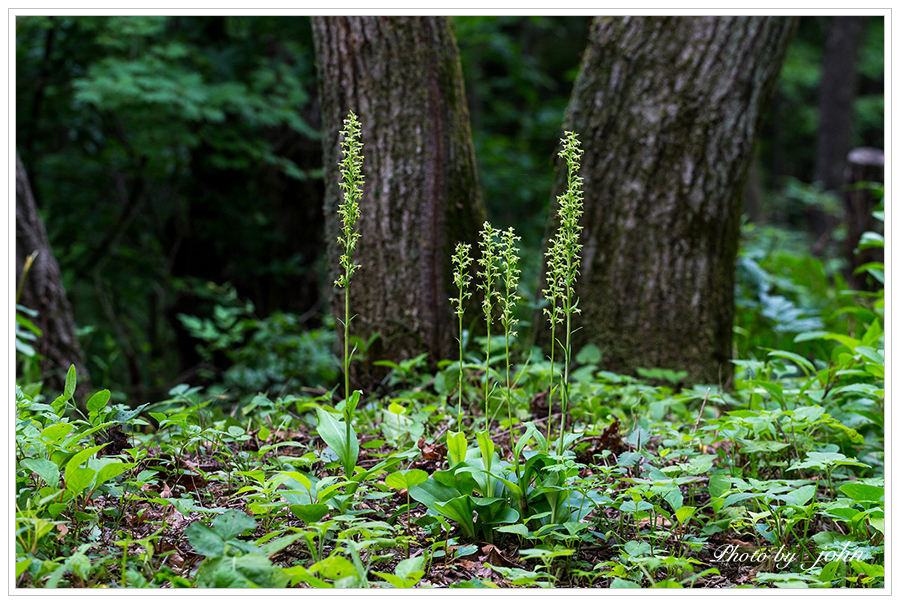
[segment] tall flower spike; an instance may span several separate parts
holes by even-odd
[[[340,131],[343,138],[341,144],[343,159],[339,164],[342,180],[339,185],[343,193],[343,200],[339,207],[338,212],[341,222],[341,231],[337,242],[345,249],[340,258],[340,265],[345,270],[335,282],[336,287],[348,288],[351,276],[359,266],[352,262],[351,257],[359,237],[359,233],[355,225],[360,213],[359,203],[365,178],[361,172],[363,157],[360,153],[363,145],[359,140],[360,134],[360,124],[352,110],[344,121],[344,130]]]
[[[565,344],[561,343],[564,354],[563,375],[561,381],[562,422],[560,427],[559,454],[562,453],[563,430],[568,399],[568,373],[571,338],[571,316],[580,312],[574,294],[574,286],[579,273],[581,245],[579,241],[581,230],[580,220],[583,212],[582,178],[577,175],[582,152],[576,133],[567,132],[561,141],[562,147],[559,156],[566,162],[568,170],[568,184],[566,192],[557,198],[559,225],[546,253],[547,260],[546,285],[543,293],[549,305],[543,310],[548,318],[551,331],[551,347],[550,398],[548,406],[552,409],[554,370],[554,355],[557,342],[555,330],[565,322]],[[548,413],[547,441],[550,441],[552,416]]]
[[[491,332],[491,325],[493,318],[493,299],[499,295],[494,285],[498,277],[496,231],[489,222],[485,221],[481,233],[481,240],[479,244],[482,252],[478,262],[483,268],[478,274],[482,280],[477,286],[485,291],[482,306],[486,321],[486,343],[484,401],[485,407],[485,428],[487,429],[489,420],[490,372]]]
[[[500,250],[502,265],[501,276],[505,291],[501,297],[502,305],[500,312],[501,321],[504,327],[510,328],[518,324],[518,319],[513,315],[518,300],[522,297],[517,294],[519,280],[521,271],[518,267],[519,258],[516,244],[521,238],[515,235],[512,226],[501,233]],[[511,331],[510,335],[515,336],[517,332]]]

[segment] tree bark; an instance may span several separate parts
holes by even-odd
[[[448,299],[452,282],[451,254],[457,241],[474,244],[484,216],[458,51],[451,21],[444,17],[313,17],[312,21],[320,83],[323,123],[323,154],[326,171],[325,209],[329,267],[334,276],[339,268],[337,207],[342,200],[337,166],[341,158],[339,132],[349,111],[355,111],[362,125],[364,192],[360,202],[359,239],[354,260],[361,265],[350,285],[351,334],[366,341],[375,334],[381,335],[367,352],[365,371],[374,360],[387,359],[397,362],[427,351],[431,362],[454,355],[454,323]],[[330,300],[336,316],[343,320],[343,290],[334,289]]]
[[[74,364],[78,375],[78,391],[79,397],[90,389],[84,355],[78,342],[73,312],[62,283],[59,266],[53,254],[43,222],[38,212],[24,166],[17,153],[16,162],[16,261],[17,283],[21,280],[23,266],[27,256],[37,252],[34,262],[26,277],[19,303],[39,313],[32,321],[43,332],[35,344],[35,350],[42,356],[41,367],[43,381],[52,398],[62,392],[69,367]]]
[[[740,228],[741,198],[761,111],[771,93],[796,24],[796,18],[772,17],[598,17],[593,23],[588,45],[567,112],[564,129],[579,133],[585,150],[580,173],[584,180],[583,257],[578,287],[581,328],[573,336],[573,353],[588,342],[600,346],[604,369],[632,374],[639,366],[687,370],[689,382],[727,384],[732,374],[731,356],[734,307],[734,275]],[[536,313],[534,319],[537,341],[546,345],[548,331],[545,318]],[[554,193],[564,192],[564,173],[559,170]],[[547,236],[556,231],[556,220],[549,221]]]

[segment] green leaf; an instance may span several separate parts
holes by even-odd
[[[667,491],[663,496],[666,502],[670,505],[672,509],[677,511],[683,507],[683,496],[679,488],[676,486]]]
[[[470,496],[466,495],[462,495],[448,501],[435,503],[435,509],[443,514],[448,518],[458,523],[466,537],[471,539],[475,539],[475,528],[473,518],[473,512],[470,502]]]
[[[846,458],[843,454],[835,452],[823,452],[811,451],[807,453],[807,459],[802,463],[798,461],[791,465],[789,469],[794,470],[794,469],[815,468],[825,470],[832,466],[845,465],[863,467],[869,467],[867,464]]]
[[[885,241],[883,236],[875,232],[867,231],[861,235],[857,249],[857,252],[871,248],[885,248]]]
[[[515,452],[516,458],[520,457],[529,440],[533,438],[536,442],[539,449],[542,450],[546,450],[547,446],[545,436],[538,430],[533,422],[527,422],[524,424],[526,429],[524,434],[520,436],[515,446]]]
[[[760,496],[760,494],[754,493],[735,493],[726,497],[722,505],[723,508],[731,506],[735,503]]]
[[[884,487],[877,486],[856,482],[842,484],[839,488],[841,491],[851,498],[857,501],[873,501],[875,502],[882,501],[884,497]]]
[[[89,412],[94,412],[106,406],[110,398],[111,394],[109,390],[107,389],[98,392],[91,397],[86,404],[86,407]]]
[[[529,531],[527,526],[523,524],[516,524],[514,525],[504,526],[497,529],[498,532],[516,534],[524,537],[528,535]]]
[[[224,555],[225,542],[217,533],[201,522],[197,521],[186,528],[185,533],[190,544],[196,552],[208,558],[216,558]]]
[[[91,484],[96,474],[94,469],[77,467],[66,473],[66,488],[71,491],[74,495],[79,495]]]
[[[459,491],[448,486],[438,483],[433,476],[432,478],[419,485],[409,489],[409,493],[411,498],[423,504],[433,511],[438,512],[438,509],[434,506],[439,502],[445,502],[461,495]]]
[[[414,587],[424,573],[424,571],[419,571],[409,578],[404,577],[402,578],[390,573],[378,572],[373,571],[373,574],[389,582],[394,588],[401,589],[406,589]]]
[[[725,492],[731,488],[731,484],[730,477],[722,474],[717,474],[709,477],[708,489],[711,497],[720,497]]]
[[[284,588],[290,579],[289,575],[283,569],[274,565],[265,555],[257,554],[249,554],[238,557],[217,558],[205,561],[197,573],[196,586],[202,588]]]
[[[268,557],[273,556],[298,540],[304,537],[306,533],[300,532],[297,532],[275,538],[261,545],[262,549]]]
[[[415,573],[421,572],[424,566],[425,560],[424,556],[417,556],[417,557],[406,559],[398,563],[394,571],[394,574],[401,578],[406,578]]]
[[[334,419],[332,415],[320,407],[316,407],[316,411],[319,422],[317,430],[323,440],[337,455],[343,466],[346,476],[352,476],[359,453],[359,444],[355,431],[350,427],[350,440],[347,439],[347,425],[343,422]]]
[[[54,444],[60,441],[70,433],[74,427],[74,424],[64,423],[57,424],[54,424],[46,428],[41,431],[41,438],[46,441]]]
[[[447,443],[448,455],[451,467],[456,466],[466,460],[467,444],[465,434],[461,432],[448,432]]]
[[[820,573],[819,572],[818,580],[824,582],[828,582],[832,581],[835,575],[837,569],[839,565],[840,561],[834,560],[825,565]]]
[[[695,507],[688,506],[684,506],[677,509],[675,513],[677,519],[679,523],[683,525],[689,518],[691,518],[696,511]]]
[[[797,502],[797,505],[803,507],[816,495],[816,485],[807,485],[791,492],[791,494]]]
[[[60,476],[59,468],[52,461],[38,458],[33,459],[22,460],[21,465],[35,473],[50,487],[57,488],[59,484]]]
[[[633,430],[625,440],[626,443],[639,449],[645,446],[649,440],[651,435],[647,430],[639,426],[637,429]]]
[[[344,413],[345,418],[352,418],[355,411],[358,405],[362,392],[358,390],[355,390],[345,404]]]
[[[807,377],[812,373],[816,373],[816,368],[810,361],[795,353],[781,350],[772,350],[767,355],[771,357],[785,358],[791,360],[803,370]]]
[[[312,565],[309,569],[310,572],[320,574],[327,579],[334,580],[350,576],[355,576],[356,572],[352,563],[347,559],[337,555],[333,554],[331,556]]]
[[[868,346],[860,346],[855,349],[855,351],[874,363],[882,365],[885,363],[884,358],[882,354],[873,348]]]
[[[70,400],[74,395],[76,388],[76,370],[74,364],[70,366],[70,367],[67,373],[65,384],[64,391],[65,400]]]
[[[639,462],[642,456],[639,452],[633,451],[629,451],[620,454],[617,458],[617,465],[623,467],[627,467]]]
[[[296,504],[289,507],[290,511],[299,519],[308,524],[312,524],[320,521],[324,516],[328,514],[329,510],[328,506],[320,503],[312,504]]]
[[[99,445],[85,449],[75,454],[66,465],[65,473],[66,481],[68,482],[71,471],[72,472],[95,453],[101,450],[106,444]]]
[[[610,585],[611,588],[618,589],[629,588],[627,589],[636,588],[641,588],[641,585],[635,582],[617,577],[613,579]]]
[[[577,363],[582,365],[587,364],[596,364],[600,362],[602,357],[600,349],[595,344],[588,344],[581,349],[576,356],[575,359]]]
[[[120,462],[113,462],[105,465],[97,471],[97,476],[95,482],[95,486],[99,486],[109,480],[132,468],[136,464]]]
[[[310,587],[317,588],[331,588],[333,586],[325,581],[316,577],[312,574],[302,565],[299,565],[283,570],[288,575],[291,587],[301,582],[307,583]]]
[[[417,486],[425,482],[428,478],[427,472],[417,469],[412,469],[395,472],[387,476],[384,481],[387,486],[396,490],[409,489],[412,487]]]
[[[301,486],[305,488],[306,490],[314,492],[312,482],[307,476],[300,472],[294,471],[279,471],[278,473],[298,482]]]
[[[242,534],[244,531],[256,528],[256,521],[241,510],[231,510],[218,516],[213,520],[212,527],[215,531],[223,540],[227,541]]]
[[[490,437],[490,433],[486,430],[476,434],[477,442],[482,455],[482,459],[487,469],[492,462],[495,450],[495,446]]]
[[[133,409],[127,410],[119,410],[113,418],[114,423],[122,424],[127,423],[140,414],[150,403],[145,403]]]
[[[858,573],[862,573],[872,577],[884,577],[884,567],[880,565],[871,564],[854,559],[851,562],[851,567]]]

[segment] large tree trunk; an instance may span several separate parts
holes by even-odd
[[[339,134],[343,120],[352,109],[359,117],[362,127],[364,188],[359,223],[360,238],[354,260],[361,265],[350,284],[351,333],[367,341],[373,334],[381,334],[367,354],[367,366],[378,358],[399,361],[427,351],[432,362],[454,354],[454,324],[448,299],[452,277],[450,258],[457,240],[475,244],[484,213],[479,187],[459,57],[451,21],[444,17],[316,17],[312,20],[320,82],[323,123],[323,153],[326,172],[325,210],[329,265],[333,275],[339,266],[337,207],[341,200],[337,165],[340,160]],[[343,290],[334,290],[331,298],[335,316],[343,316]]]
[[[33,322],[43,333],[34,346],[36,351],[45,358],[41,363],[42,376],[46,389],[52,398],[63,391],[67,369],[74,364],[78,374],[78,396],[89,390],[89,378],[83,353],[78,342],[72,310],[62,283],[59,266],[53,254],[43,222],[38,212],[24,166],[17,153],[16,160],[16,250],[17,284],[22,277],[22,269],[27,255],[38,253],[26,278],[19,303],[39,313]]]
[[[727,383],[731,375],[735,259],[738,247],[741,198],[761,111],[776,80],[797,19],[781,17],[604,17],[594,20],[582,67],[576,80],[564,128],[579,133],[585,150],[581,174],[584,180],[583,257],[579,287],[581,329],[573,335],[573,351],[590,342],[600,346],[605,369],[630,373],[639,367],[659,367],[688,371],[690,382]],[[547,343],[546,320],[535,314],[537,341]],[[554,190],[558,195],[566,187],[561,173]],[[552,219],[547,235],[557,228]]]

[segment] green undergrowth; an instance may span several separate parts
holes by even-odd
[[[550,240],[545,298],[555,351],[546,358],[517,344],[518,236],[484,225],[477,264],[466,246],[456,247],[453,304],[461,325],[479,311],[495,329],[478,341],[461,332],[458,356],[429,369],[424,356],[386,365],[388,396],[350,390],[352,277],[357,201],[363,193],[358,123],[353,115],[345,125],[343,267],[343,383],[329,390],[302,384],[300,374],[265,374],[259,391],[180,384],[165,399],[129,409],[104,389],[75,405],[76,370],[69,369],[63,394],[43,392],[34,367],[33,341],[40,336],[23,307],[17,315],[17,346],[24,368],[16,388],[15,576],[18,587],[570,587],[884,587],[884,295],[845,291],[835,271],[812,258],[759,253],[765,246],[749,232],[739,274],[735,377],[729,387],[690,384],[685,373],[647,367],[635,377],[606,372],[597,346],[571,351],[570,335],[583,321],[573,289],[578,277],[581,200],[577,136],[567,132],[560,154],[569,166],[569,188],[559,199],[560,227]],[[239,356],[242,332],[277,331],[274,321],[248,322],[252,310],[233,298],[210,319],[181,318],[212,347]],[[473,283],[482,289],[482,308],[466,308]],[[797,263],[806,263],[806,277],[790,280]],[[883,265],[862,268],[883,282]]]
[[[698,387],[679,390],[662,379],[646,380],[599,371],[588,362],[575,369],[570,398],[573,422],[562,455],[546,451],[545,432],[530,406],[549,376],[549,363],[529,363],[511,393],[513,421],[521,436],[512,446],[505,421],[471,438],[446,439],[447,428],[456,425],[458,364],[449,360],[437,374],[418,373],[388,399],[361,399],[352,424],[359,441],[357,464],[347,473],[340,452],[346,432],[329,395],[254,396],[233,412],[186,385],[172,390],[171,398],[133,411],[110,403],[106,390],[91,396],[84,418],[73,407],[74,370],[63,394],[54,399],[17,390],[16,457],[16,575],[19,586],[327,587],[488,586],[697,586],[731,571],[714,558],[731,540],[796,555],[788,568],[761,568],[749,585],[882,586],[884,529],[883,344],[878,322],[856,337],[833,335],[830,360],[809,359],[773,350],[761,361],[739,361],[733,392]],[[477,386],[478,365],[464,365],[464,379]],[[481,425],[480,408],[468,410],[467,419]],[[859,555],[851,560],[836,558],[843,549]]]

